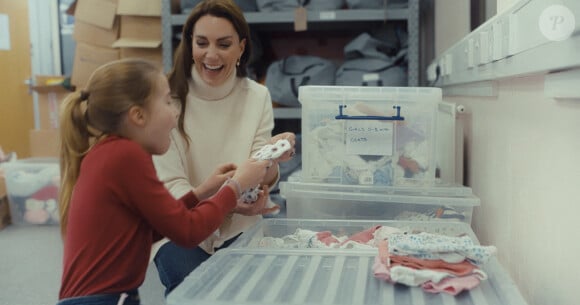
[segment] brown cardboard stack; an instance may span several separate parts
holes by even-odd
[[[118,39],[119,29],[119,21],[116,15],[117,5],[118,0],[78,0],[75,9],[75,23],[73,36],[77,44],[75,52],[75,57],[71,79],[71,83],[81,90],[87,83],[90,76],[96,68],[108,62],[115,60],[119,58],[119,51],[111,46]]]
[[[30,130],[30,148],[32,157],[59,157],[59,110],[63,100],[70,92],[62,84],[65,78],[61,76],[51,76],[37,75],[35,81],[36,85],[32,88],[38,93],[38,102],[40,129]]]
[[[90,76],[95,69],[105,63],[122,58],[136,57],[148,59],[157,63],[162,67],[162,50],[161,45],[162,39],[161,0],[77,0],[75,10],[74,38],[77,43],[71,83],[81,89],[86,85]],[[171,0],[171,13],[178,13],[180,6],[179,0]]]
[[[7,196],[7,192],[5,184],[5,180],[3,172],[2,172],[0,168],[0,230],[7,226],[7,225],[11,223],[11,219],[9,210],[9,206]]]
[[[162,40],[161,11],[161,1],[149,0],[145,1],[141,0],[118,0],[117,15],[120,16],[120,36],[118,40],[113,43],[113,47],[120,49],[120,58],[135,57],[145,58],[158,63],[162,68],[162,53],[161,44]]]

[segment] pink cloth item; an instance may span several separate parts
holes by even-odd
[[[340,242],[335,236],[334,237],[330,231],[322,231],[316,233],[317,239],[323,243],[328,246],[335,243],[339,243]]]
[[[479,276],[475,274],[461,277],[449,277],[444,279],[437,283],[432,282],[430,281],[423,284],[422,287],[424,291],[434,293],[444,292],[454,296],[458,294],[464,290],[469,290],[474,288],[478,286],[480,282]]]
[[[420,259],[409,256],[404,256],[394,255],[390,254],[390,261],[393,266],[400,265],[420,270],[427,269],[435,271],[448,273],[457,276],[463,276],[471,274],[478,268],[469,261],[465,260],[459,263],[449,263],[442,260],[432,260]]]
[[[378,250],[379,254],[378,257],[380,258],[380,262],[387,266],[390,266],[390,255],[388,249],[388,244],[387,240],[382,240],[378,242]]]
[[[390,283],[394,283],[393,282],[390,277],[390,273],[388,269],[385,264],[381,263],[379,256],[375,256],[375,259],[372,267],[373,273],[375,278],[386,281]]]
[[[374,232],[382,226],[378,225],[368,229],[354,234],[349,237],[345,242],[349,241],[353,241],[365,244],[374,239]]]

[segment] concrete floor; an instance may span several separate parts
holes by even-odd
[[[51,305],[57,303],[62,271],[62,243],[58,226],[23,226],[11,225],[0,231],[0,305]],[[165,304],[163,293],[164,289],[159,280],[155,264],[150,264],[145,282],[139,289],[143,305],[161,305]]]
[[[0,231],[0,305],[53,305],[57,303],[62,271],[62,258],[63,252],[59,226],[10,225]],[[148,268],[145,281],[139,289],[142,305],[165,305],[164,288],[159,279],[156,267],[152,262]],[[285,201],[277,194],[271,196],[272,200],[281,205],[281,210],[278,215],[265,217],[286,218],[286,208]]]

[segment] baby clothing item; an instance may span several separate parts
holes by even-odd
[[[389,251],[391,254],[404,255],[410,255],[418,258],[427,259],[441,259],[447,262],[453,263],[457,263],[467,259],[477,265],[485,263],[493,255],[498,251],[494,246],[482,246],[474,244],[473,240],[469,236],[453,237],[423,232],[418,234],[395,234],[389,237]]]
[[[260,160],[274,160],[282,156],[286,152],[292,148],[292,146],[289,141],[285,139],[282,139],[273,144],[268,144],[264,146],[252,156],[253,159]],[[241,197],[244,203],[254,203],[258,199],[258,195],[260,191],[260,185],[243,191]],[[266,206],[268,208],[274,207],[274,203],[269,200]],[[276,214],[280,211],[272,213]]]
[[[378,225],[353,234],[349,236],[345,235],[337,236],[330,231],[315,231],[299,228],[292,234],[286,235],[282,237],[263,237],[258,242],[258,246],[264,248],[328,248],[351,249],[375,249],[379,241],[386,238],[391,234],[403,232],[400,229],[392,227]]]
[[[447,236],[438,236],[434,234],[418,237],[422,234],[395,234],[389,238],[378,242],[378,254],[375,258],[372,269],[375,278],[394,284],[398,283],[410,286],[420,286],[425,292],[436,293],[442,292],[452,295],[456,295],[464,290],[469,290],[478,286],[481,280],[487,279],[487,274],[467,259],[457,263],[451,263],[438,259],[429,259],[423,258],[428,251],[449,253],[456,251],[463,253],[458,256],[470,256],[465,252],[471,252],[473,247],[464,241],[460,242],[447,240]],[[393,250],[392,240],[401,236],[408,236],[410,241],[407,245],[421,244],[418,247],[410,246],[405,249],[415,248],[404,256],[395,254],[399,251]],[[400,240],[394,243],[401,245]],[[420,251],[422,255],[417,255]]]
[[[447,293],[454,296],[465,290],[470,290],[478,286],[481,281],[481,277],[476,274],[460,277],[449,277],[445,278],[438,282],[429,281],[423,284],[422,285],[422,289],[427,292],[435,293],[442,292]]]

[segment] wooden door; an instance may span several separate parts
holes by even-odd
[[[9,20],[9,39],[10,49],[0,51],[0,144],[5,152],[16,152],[20,158],[30,157],[29,136],[29,131],[34,128],[33,99],[25,80],[31,77],[31,63],[28,5],[28,1],[22,0],[0,0],[0,14],[7,16]],[[6,34],[6,29],[0,29],[0,35]]]

